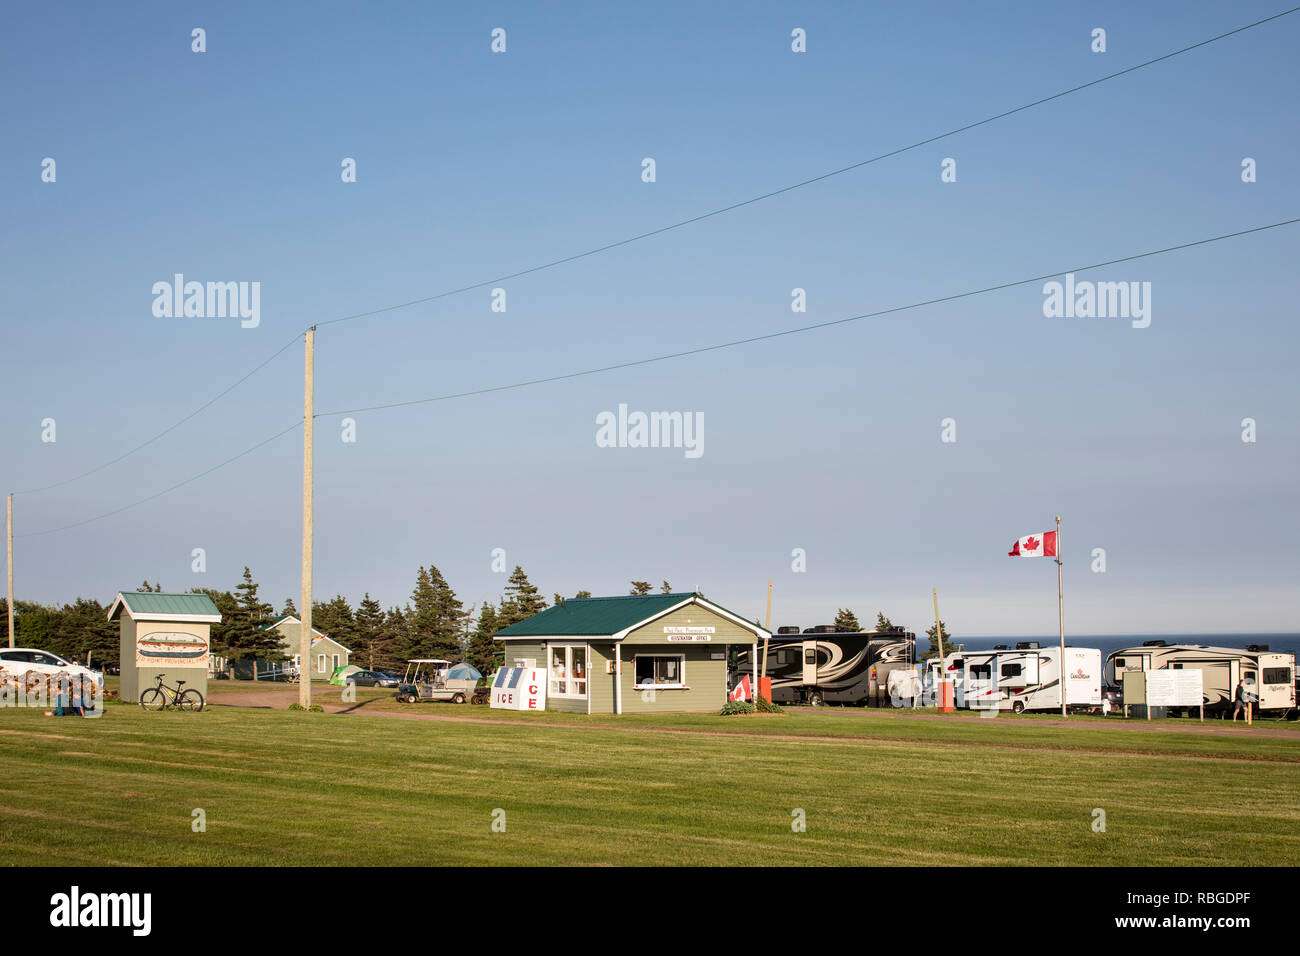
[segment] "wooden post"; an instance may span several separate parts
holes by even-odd
[[[312,584],[313,534],[314,509],[313,498],[314,466],[313,428],[314,420],[314,326],[305,332],[304,426],[302,503],[303,513],[302,542],[302,577],[300,615],[299,668],[299,702],[305,709],[311,706],[311,684]]]
[[[770,577],[767,598],[765,626],[768,634],[764,639],[760,680],[766,677],[766,667],[770,640],[771,628],[771,603],[772,595],[773,581]],[[756,696],[758,691],[756,687]]]
[[[7,579],[8,595],[7,615],[8,631],[8,644],[11,649],[15,646],[14,612],[13,561],[13,530],[12,526],[13,512],[13,496],[11,492],[7,497],[6,518]]]
[[[1062,557],[1061,536],[1061,518],[1058,514],[1056,518],[1056,561],[1058,572],[1058,611],[1060,635],[1060,647],[1059,682],[1061,701],[1061,717],[1067,717],[1067,683],[1063,613]]]
[[[942,629],[937,602],[937,588],[932,588],[932,592],[935,616],[936,624],[936,634],[939,651],[939,659],[942,664],[944,655]]]

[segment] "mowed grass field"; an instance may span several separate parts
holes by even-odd
[[[217,705],[200,714],[146,713],[132,705],[108,704],[101,719],[52,719],[30,710],[0,710],[0,863],[7,865],[319,865],[323,864],[824,865],[1292,865],[1300,856],[1300,735],[1272,722],[1216,734],[1190,732],[1188,725],[1079,719],[1062,728],[1037,719],[945,720],[866,710],[793,712],[785,716],[643,715],[612,718],[507,713],[465,705],[393,706],[390,692],[363,692],[352,713],[304,713]],[[1093,832],[1094,807],[1105,810],[1106,832]],[[206,832],[193,830],[194,810],[204,811]],[[805,833],[791,828],[797,810],[807,820]],[[452,719],[400,719],[388,711]]]

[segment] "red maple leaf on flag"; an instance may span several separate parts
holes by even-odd
[[[1032,551],[1038,549],[1041,543],[1032,537],[1026,538],[1025,546],[1026,550]]]

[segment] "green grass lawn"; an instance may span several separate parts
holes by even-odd
[[[876,864],[1291,865],[1300,853],[1300,736],[1268,737],[1247,731],[1220,736],[1082,721],[1066,729],[1024,719],[938,721],[885,712],[833,710],[768,717],[515,715],[482,707],[419,704],[411,711],[501,722],[405,720],[366,715],[367,708],[389,708],[391,692],[361,691],[356,713],[343,715],[215,706],[200,714],[145,713],[135,706],[109,704],[102,719],[51,719],[27,710],[0,710],[0,864]],[[1106,833],[1092,831],[1094,807],[1106,811]],[[206,832],[192,832],[192,812],[206,813]],[[506,832],[492,832],[493,811],[505,811]],[[806,814],[806,833],[791,830],[794,810]]]

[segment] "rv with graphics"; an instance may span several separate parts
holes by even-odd
[[[824,625],[800,631],[798,627],[779,627],[767,649],[766,673],[772,684],[771,696],[774,703],[819,705],[827,703],[886,706],[889,702],[886,688],[889,673],[898,668],[911,668],[915,660],[915,634],[900,628],[885,631],[865,632],[837,631],[833,625]],[[747,647],[738,652],[735,664],[737,678],[753,671]],[[764,650],[761,643],[758,648],[760,673]]]
[[[1296,705],[1295,656],[1291,653],[1269,653],[1268,645],[1247,645],[1244,649],[1200,645],[1168,644],[1162,640],[1145,641],[1141,646],[1117,650],[1107,657],[1105,668],[1106,684],[1122,686],[1124,672],[1166,669],[1198,669],[1202,671],[1204,706],[1206,710],[1227,710],[1232,708],[1237,684],[1244,680],[1258,700],[1258,709],[1264,713],[1293,713]]]
[[[1061,710],[1061,647],[1039,647],[1038,642],[1021,642],[1013,649],[1002,645],[986,651],[959,650],[949,654],[941,661],[929,661],[928,681],[932,686],[940,677],[954,680],[954,706],[980,710],[1009,710],[1015,713],[1040,710]],[[1065,651],[1066,708],[1071,711],[1100,709],[1102,702],[1102,665],[1100,649],[1066,646]]]

